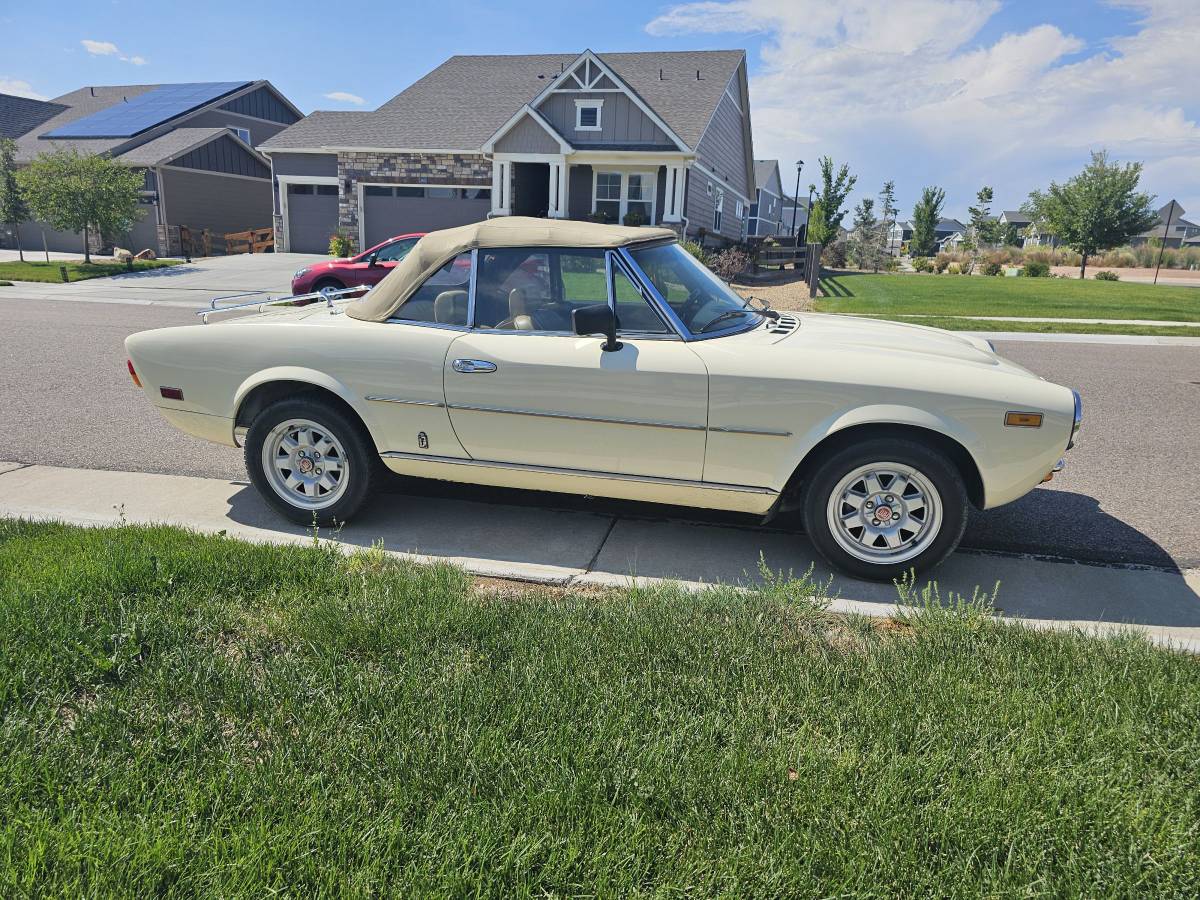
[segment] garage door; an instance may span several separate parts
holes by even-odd
[[[337,231],[338,215],[338,186],[332,185],[287,184],[287,215],[290,252],[302,253],[328,253],[330,237]]]
[[[491,207],[490,189],[480,188],[364,186],[364,208],[365,247],[371,247],[396,235],[415,232],[426,232],[480,221],[485,219]]]

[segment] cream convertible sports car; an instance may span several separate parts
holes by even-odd
[[[373,494],[381,467],[412,476],[774,515],[779,509],[800,506],[810,538],[831,563],[855,576],[883,579],[938,563],[956,546],[964,529],[968,502],[988,509],[1020,498],[1055,472],[1080,423],[1079,396],[996,355],[984,340],[927,328],[831,315],[782,313],[752,308],[683,249],[671,231],[504,217],[425,236],[394,271],[360,300],[278,308],[212,325],[160,329],[127,339],[131,373],[167,420],[190,434],[228,445],[243,444],[250,478],[266,500],[288,518],[305,524],[345,521]]]

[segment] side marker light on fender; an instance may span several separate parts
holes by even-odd
[[[1005,425],[1012,427],[1029,427],[1036,428],[1041,426],[1043,419],[1043,415],[1039,413],[1010,411],[1006,413],[1005,420]]]
[[[160,393],[163,398],[178,401],[183,401],[184,399],[183,393],[181,389],[173,387],[160,387]]]

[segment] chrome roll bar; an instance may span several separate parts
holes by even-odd
[[[345,302],[351,298],[346,295],[366,293],[372,287],[365,285],[360,286],[337,289],[325,288],[319,291],[302,294],[272,298],[269,293],[265,299],[226,305],[220,305],[225,301],[264,294],[266,291],[252,291],[218,297],[211,300],[208,309],[199,311],[195,314],[201,317],[202,323],[207,324],[211,315],[254,308],[261,312],[267,307],[275,305],[290,304],[300,301],[323,300],[332,315],[339,311],[334,309],[334,302]]]

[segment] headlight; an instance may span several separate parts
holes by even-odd
[[[1082,406],[1081,397],[1078,391],[1072,389],[1074,408],[1073,424],[1070,438],[1067,449],[1071,449],[1074,445],[1074,439],[1081,426],[1082,420]]]
[[[309,272],[308,266],[295,272],[292,279],[296,279],[308,274]]]

